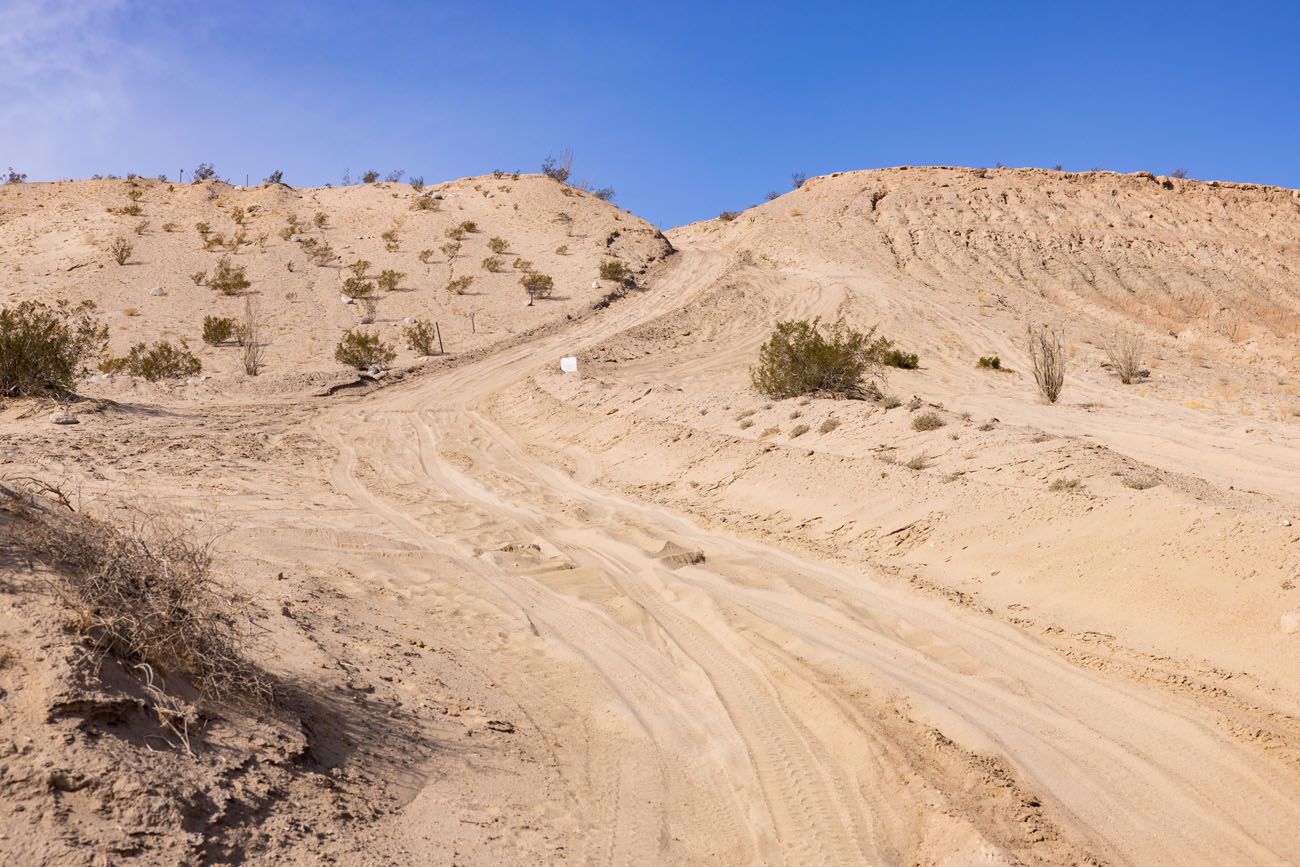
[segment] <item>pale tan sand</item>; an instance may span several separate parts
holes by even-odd
[[[382,389],[304,396],[335,374],[323,348],[343,328],[335,292],[318,286],[320,317],[277,307],[286,357],[251,384],[230,365],[207,383],[168,387],[97,381],[84,389],[123,400],[56,429],[29,403],[6,408],[0,431],[10,474],[62,475],[107,503],[125,498],[211,518],[227,570],[252,593],[267,631],[258,658],[321,695],[344,697],[308,713],[307,754],[234,775],[233,801],[260,805],[256,818],[204,819],[191,839],[167,810],[100,808],[106,788],[170,773],[202,791],[217,784],[213,764],[64,736],[70,721],[44,722],[58,685],[56,616],[35,593],[5,596],[0,643],[13,648],[0,738],[35,743],[0,789],[8,852],[88,864],[133,825],[152,829],[145,851],[175,853],[216,840],[256,863],[316,863],[323,851],[343,863],[860,864],[1273,864],[1300,861],[1300,698],[1296,635],[1284,618],[1300,606],[1294,323],[1300,304],[1300,204],[1292,191],[1103,174],[908,168],[823,178],[735,219],[677,229],[669,258],[645,223],[533,177],[467,211],[484,229],[542,254],[565,234],[549,221],[558,206],[585,207],[589,237],[562,272],[573,306],[526,311],[514,286],[488,298],[498,325],[477,352],[434,362]],[[921,355],[922,370],[892,372],[887,387],[905,406],[826,400],[769,401],[748,389],[746,369],[774,320],[815,315],[873,325]],[[23,266],[11,298],[56,291],[59,257],[32,205],[74,210],[89,191],[67,186],[4,199],[2,266]],[[1027,318],[1062,325],[1072,355],[1062,404],[1038,402],[1020,339]],[[592,312],[603,239],[621,223],[638,229],[626,260],[649,267],[642,292]],[[1118,325],[1146,335],[1151,380],[1122,387],[1094,344]],[[174,312],[122,319],[117,344],[195,322],[212,302],[205,290],[168,294]],[[361,216],[397,189],[304,191]],[[96,772],[75,794],[50,793],[42,760]],[[914,395],[948,424],[918,433],[906,403]],[[443,311],[426,288],[380,306]],[[272,734],[253,732],[230,755],[271,755]],[[1014,373],[979,371],[975,359],[994,352]],[[558,358],[576,353],[580,372],[562,375]],[[931,465],[912,471],[901,462],[924,451]],[[92,293],[90,280],[64,287],[72,298]]]

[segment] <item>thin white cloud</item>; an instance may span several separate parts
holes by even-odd
[[[124,80],[130,53],[114,35],[113,18],[124,6],[124,0],[0,0],[0,161],[31,172],[34,178],[59,173],[59,166],[81,161],[72,155],[84,157],[107,127],[112,126],[125,104]]]

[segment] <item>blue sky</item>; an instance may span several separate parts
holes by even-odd
[[[1300,3],[988,3],[550,2],[287,2],[187,4],[138,0],[0,0],[0,169],[11,164],[35,180],[109,173],[171,174],[209,160],[232,182],[282,169],[292,185],[337,184],[345,171],[404,169],[433,181],[503,169],[535,171],[544,155],[573,149],[576,177],[616,187],[618,202],[665,228],[759,202],[767,191],[787,189],[789,175],[906,164],[1045,166],[1166,172],[1184,166],[1195,177],[1300,185]]]

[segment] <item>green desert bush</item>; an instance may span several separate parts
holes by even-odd
[[[376,287],[374,283],[363,279],[360,277],[354,276],[346,279],[342,287],[342,294],[350,298],[358,300],[363,300],[373,298],[376,291]]]
[[[120,266],[124,265],[128,262],[133,251],[133,247],[127,239],[119,236],[110,244],[109,251],[113,258]]]
[[[434,324],[425,320],[416,320],[413,324],[407,325],[403,332],[409,349],[421,356],[431,356],[436,354],[435,349],[437,334]]]
[[[917,369],[919,365],[919,356],[915,353],[907,353],[900,350],[891,348],[887,350],[882,354],[881,361],[887,366],[900,369],[911,370]]]
[[[339,363],[360,370],[364,370],[373,366],[384,366],[395,360],[396,354],[391,345],[384,342],[378,335],[358,329],[353,329],[345,333],[336,348],[335,357]]]
[[[201,362],[188,349],[183,341],[179,347],[167,341],[157,341],[151,346],[143,342],[133,345],[125,357],[107,359],[99,367],[106,373],[124,373],[154,382],[164,379],[176,379],[199,374],[202,369]]]
[[[227,296],[236,296],[251,287],[251,281],[247,278],[245,266],[239,265],[234,265],[228,256],[222,256],[218,263],[216,268],[207,281],[210,288]]]
[[[631,280],[631,272],[625,263],[618,260],[611,259],[600,262],[599,273],[600,279],[622,283],[626,282]]]
[[[467,275],[452,279],[448,282],[445,288],[449,294],[462,295],[466,294],[473,282],[474,277]]]
[[[488,246],[490,251],[496,254],[503,254],[507,252],[509,248],[509,244],[505,239],[498,237],[493,237],[488,242]]]
[[[88,300],[74,306],[62,301],[50,306],[38,301],[28,300],[0,310],[0,396],[15,397],[64,394],[71,391],[77,378],[87,372],[87,363],[107,346],[108,329],[95,318],[95,305]]]
[[[493,273],[497,273],[503,270],[504,264],[503,260],[499,257],[495,256],[490,256],[482,259],[482,268],[486,271]]]
[[[890,344],[883,337],[874,337],[875,327],[864,332],[850,328],[841,321],[825,326],[818,319],[781,321],[760,350],[758,363],[751,369],[751,380],[757,390],[768,397],[782,399],[820,392],[841,395],[857,394],[863,390],[865,381],[879,377],[882,369],[881,356]]]
[[[202,336],[203,342],[213,347],[230,341],[236,332],[237,324],[233,318],[208,315],[204,317]]]
[[[524,274],[519,281],[531,298],[535,297],[546,298],[552,296],[554,289],[554,282],[552,277],[540,273],[533,272]]]
[[[386,269],[377,276],[377,283],[380,291],[391,292],[396,290],[406,275],[405,273],[390,269]]]
[[[978,359],[977,364],[978,368],[984,369],[1001,370],[1001,362],[999,356],[983,356]]]

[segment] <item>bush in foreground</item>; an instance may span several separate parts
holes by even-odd
[[[335,358],[340,363],[358,370],[364,370],[374,366],[382,367],[392,362],[397,356],[391,345],[384,342],[378,335],[357,329],[346,331],[335,350]]]
[[[403,333],[407,341],[407,345],[410,350],[421,356],[432,356],[436,354],[435,347],[437,340],[437,333],[434,324],[425,320],[416,320],[413,324],[406,326]]]
[[[228,342],[235,334],[237,325],[233,318],[213,316],[209,315],[204,317],[202,339],[207,345],[216,346]]]
[[[853,395],[861,392],[866,381],[879,378],[883,367],[881,357],[890,345],[887,339],[874,336],[875,327],[863,332],[852,329],[840,321],[824,327],[818,319],[781,321],[760,350],[759,361],[751,370],[751,381],[759,392],[776,400],[821,392],[836,395]]]
[[[62,301],[52,307],[41,302],[29,300],[0,310],[0,396],[16,397],[66,393],[71,391],[77,378],[87,372],[87,363],[107,346],[108,329],[94,317],[95,305],[90,300],[74,306]]]

